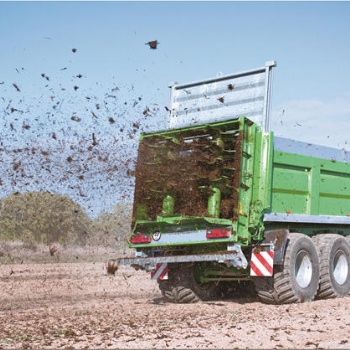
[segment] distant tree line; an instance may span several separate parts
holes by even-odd
[[[29,192],[31,193],[13,194],[5,198],[0,200],[0,240],[5,241],[21,241],[31,243],[41,243],[49,245],[56,242],[63,245],[79,245],[83,246],[87,244],[102,245],[108,245],[125,242],[130,230],[131,203],[118,203],[112,213],[106,213],[93,220],[89,218],[80,205],[73,201],[69,196],[44,192]]]

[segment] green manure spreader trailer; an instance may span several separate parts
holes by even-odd
[[[165,300],[177,303],[188,303],[251,293],[252,286],[262,302],[274,304],[305,302],[317,299],[349,296],[350,290],[350,157],[345,151],[277,137],[269,129],[270,88],[275,61],[270,61],[262,68],[188,84],[172,86],[169,125],[167,130],[145,133],[140,138],[136,174],[132,224],[129,246],[135,249],[135,257],[117,259],[117,264],[128,265],[150,272],[151,278],[156,279]]]

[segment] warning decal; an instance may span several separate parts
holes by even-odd
[[[272,276],[273,272],[274,251],[261,251],[259,252],[253,252],[252,255],[251,263],[250,264],[251,268],[250,275],[253,276]]]
[[[168,279],[168,268],[167,263],[160,263],[156,264],[156,269],[151,272],[151,279],[154,280],[164,280]]]

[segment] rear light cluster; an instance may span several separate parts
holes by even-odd
[[[232,232],[232,228],[230,227],[224,227],[222,228],[215,228],[211,229],[206,232],[206,238],[209,239],[230,238]]]
[[[138,244],[149,243],[151,242],[151,236],[149,234],[145,234],[138,232],[136,232],[136,233],[132,235],[130,239],[130,243],[134,244]]]
[[[209,229],[206,232],[206,238],[209,239],[219,239],[228,238],[231,236],[232,232],[232,227],[219,227],[215,228]],[[152,239],[151,240],[151,235],[147,233],[135,232],[131,237],[129,241],[132,244],[146,244],[151,243]],[[158,240],[160,238],[154,238],[154,240]]]

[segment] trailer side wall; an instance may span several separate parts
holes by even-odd
[[[345,216],[350,214],[350,163],[335,161],[320,158],[279,151],[275,151],[273,159],[272,182],[271,212],[316,215],[330,215]]]

